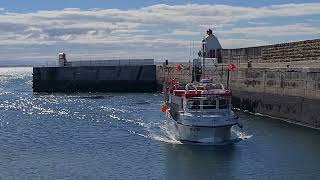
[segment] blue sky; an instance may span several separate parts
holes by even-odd
[[[191,0],[187,1],[175,0],[150,0],[146,1],[138,0],[125,1],[115,0],[32,0],[25,1],[17,0],[1,0],[0,5],[0,61],[22,62],[27,61],[43,62],[56,60],[56,54],[61,51],[66,52],[70,60],[137,58],[154,58],[159,61],[166,59],[177,61],[185,61],[194,57],[204,34],[208,28],[214,28],[216,35],[224,48],[235,48],[319,38],[320,34],[320,1],[301,1],[276,0],[262,1],[251,0],[243,1],[229,0],[225,1],[219,0]]]

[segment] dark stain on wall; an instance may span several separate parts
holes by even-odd
[[[286,96],[277,94],[264,93],[252,92],[239,91],[235,91],[233,96],[232,101],[233,106],[242,110],[247,110],[254,113],[258,112],[276,117],[283,118],[293,122],[303,124],[314,127],[320,128],[320,100],[312,100],[301,97],[290,96]]]

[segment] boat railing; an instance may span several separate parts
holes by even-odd
[[[212,99],[214,100],[206,99],[190,99],[192,100],[188,100],[186,106],[186,110],[190,111],[195,110],[217,110],[230,109],[231,105],[231,100],[225,99]]]
[[[198,98],[205,98],[209,99],[216,98],[231,98],[232,96],[232,95],[231,91],[226,91],[228,92],[208,92],[192,93],[187,93],[184,95],[187,99]]]
[[[225,90],[225,89],[223,85],[223,84],[207,83],[188,83],[185,87],[185,88],[187,91],[192,90]]]

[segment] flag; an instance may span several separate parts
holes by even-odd
[[[176,70],[179,71],[181,71],[183,69],[183,65],[181,64],[177,64],[176,66]]]
[[[231,71],[235,71],[237,67],[236,66],[235,64],[229,64],[228,66],[228,70]]]

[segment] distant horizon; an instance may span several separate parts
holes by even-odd
[[[7,60],[1,61],[0,59],[0,67],[24,67],[43,66],[57,66],[58,64],[58,56],[59,52],[54,57],[57,59],[47,60],[36,60],[38,61],[32,60]],[[185,63],[189,62],[189,59],[181,59],[173,61],[169,59],[162,59],[160,60],[152,58],[148,57],[150,58],[127,58],[128,59],[154,59],[156,65],[157,64],[161,64],[165,62],[165,60],[169,60],[169,64]],[[88,57],[90,58],[70,59],[68,59],[69,62],[76,61],[93,61],[102,60],[100,61],[109,60],[125,60],[126,58],[120,58],[122,57],[108,59],[110,58],[96,59],[95,59]],[[320,39],[320,38],[316,38],[318,39],[309,39],[297,41],[282,42],[286,43],[315,40]],[[244,48],[259,47],[259,46],[250,46],[246,47],[241,47],[239,48]],[[267,44],[266,45],[262,45],[260,46],[276,45],[274,44]],[[191,61],[200,57],[193,57]],[[233,49],[239,49],[237,48],[230,48]]]

